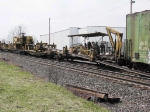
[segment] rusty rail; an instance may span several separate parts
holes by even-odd
[[[98,102],[104,102],[115,103],[120,102],[120,98],[110,97],[109,98],[107,93],[104,93],[88,89],[86,89],[84,88],[71,85],[66,84],[68,85],[66,85],[67,90],[71,91],[71,92],[77,96],[81,97],[89,101]]]

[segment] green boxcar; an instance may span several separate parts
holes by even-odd
[[[150,64],[150,10],[145,11],[139,12],[132,14],[128,14],[126,17],[126,21],[127,35],[127,39],[126,44],[127,42],[126,51],[126,57],[131,59],[134,62],[138,62],[148,64]]]

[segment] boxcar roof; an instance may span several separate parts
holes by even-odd
[[[96,33],[92,33],[82,34],[70,35],[67,36],[69,37],[80,36],[85,37],[89,37],[102,36],[108,36],[108,34],[99,32],[94,32]]]

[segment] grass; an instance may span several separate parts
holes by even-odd
[[[72,94],[71,92],[67,91],[63,88],[52,83],[47,82],[41,79],[36,78],[36,77],[31,74],[21,70],[20,68],[0,61],[0,112],[105,112],[109,111],[93,103],[77,97]]]

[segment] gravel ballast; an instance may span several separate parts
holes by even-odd
[[[99,104],[105,107],[114,112],[128,112],[132,111],[141,112],[141,111],[145,112],[150,111],[150,90],[141,90],[140,88],[136,88],[132,86],[127,85],[118,83],[116,82],[112,82],[112,81],[99,78],[95,78],[91,76],[88,76],[80,74],[76,72],[74,72],[67,70],[62,69],[58,67],[55,67],[51,65],[43,65],[36,62],[32,62],[30,57],[28,57],[29,59],[27,60],[22,57],[24,57],[23,55],[13,54],[15,57],[10,53],[2,52],[0,52],[0,56],[2,60],[3,59],[7,60],[13,64],[21,67],[23,70],[28,71],[34,74],[39,77],[44,78],[45,80],[53,82],[59,85],[64,86],[67,84],[68,84],[85,88],[92,89],[98,91],[107,93],[112,96],[116,96],[121,98],[121,102],[116,104],[101,103]],[[51,60],[49,60],[48,63],[51,63]],[[37,60],[39,60],[38,57]]]

